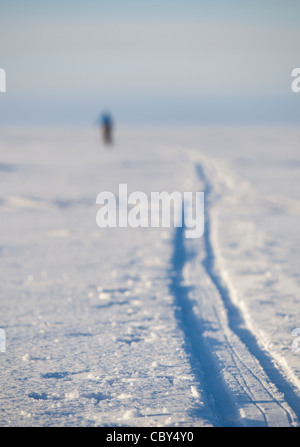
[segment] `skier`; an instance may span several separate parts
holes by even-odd
[[[102,135],[103,141],[105,145],[111,145],[112,143],[112,134],[113,122],[112,118],[110,114],[106,112],[102,115],[101,120]]]

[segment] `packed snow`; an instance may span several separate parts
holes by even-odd
[[[299,319],[300,297],[299,257],[300,179],[299,129],[295,127],[212,127],[194,128],[117,128],[113,147],[103,147],[98,128],[40,128],[5,127],[0,131],[0,235],[1,284],[0,345],[1,426],[161,426],[184,427],[247,426],[300,426],[300,323]],[[128,192],[141,191],[149,195],[154,191],[204,192],[205,213],[203,237],[186,239],[184,227],[132,228],[98,228],[96,196],[103,191],[118,193],[119,184],[128,184]]]

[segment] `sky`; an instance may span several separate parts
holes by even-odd
[[[103,110],[109,110],[120,123],[144,124],[271,123],[300,124],[300,95],[291,91],[292,70],[300,65],[300,0],[87,0],[83,1],[73,0],[0,0],[0,67],[6,71],[6,93],[0,93],[0,124],[88,124],[94,122]]]

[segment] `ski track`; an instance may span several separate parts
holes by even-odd
[[[184,229],[180,228],[176,230],[172,263],[172,276],[171,291],[178,307],[177,316],[186,338],[186,348],[190,355],[195,375],[204,385],[207,395],[207,403],[218,417],[218,425],[226,426],[299,426],[300,412],[300,399],[293,387],[276,366],[272,357],[261,347],[255,336],[247,326],[241,310],[233,302],[230,292],[217,268],[217,258],[214,244],[216,236],[213,232],[213,224],[212,213],[214,186],[209,180],[202,165],[198,163],[196,169],[198,179],[204,183],[205,204],[205,229],[203,239],[203,259],[199,259],[198,250],[194,248],[196,241],[184,240]],[[213,330],[207,330],[208,323],[212,324],[213,320],[218,332],[222,332],[221,338],[222,342],[221,347],[214,344]]]
[[[226,287],[219,275],[215,271],[216,258],[214,253],[214,249],[212,239],[212,226],[209,208],[205,217],[205,235],[204,240],[206,251],[206,257],[204,264],[207,273],[211,278],[215,285],[222,299],[227,312],[229,327],[239,338],[246,346],[250,354],[256,358],[268,376],[270,381],[274,383],[279,392],[284,394],[287,403],[295,413],[298,419],[300,419],[300,398],[295,392],[291,384],[285,379],[276,366],[273,359],[259,345],[254,334],[247,328],[241,312],[233,303],[230,296],[230,292]],[[212,189],[208,179],[205,175],[202,167],[199,165],[197,166],[198,176],[205,182],[205,191],[207,199],[209,202]],[[289,417],[291,423],[292,419],[288,410],[274,398],[275,401]]]
[[[220,379],[216,374],[212,375],[214,369],[213,360],[210,353],[202,339],[202,330],[197,319],[188,296],[188,292],[189,288],[183,284],[183,270],[188,258],[184,243],[184,228],[177,228],[174,241],[174,252],[172,262],[172,280],[170,290],[174,297],[178,309],[176,314],[185,335],[187,352],[193,357],[191,361],[195,376],[205,386],[207,395],[207,400],[206,404],[212,406],[212,412],[217,415],[218,425],[225,425],[229,426],[238,424],[238,417],[237,413],[225,387]]]

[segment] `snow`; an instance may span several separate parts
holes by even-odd
[[[300,196],[299,179],[300,159],[298,147],[300,129],[291,127],[118,128],[113,148],[103,148],[97,128],[13,128],[6,127],[0,131],[0,216],[1,304],[0,329],[6,347],[0,351],[1,369],[0,379],[1,393],[0,425],[9,426],[299,426],[300,408],[299,351],[293,348],[299,323],[299,232]],[[202,238],[187,239],[183,228],[98,228],[96,196],[103,191],[118,193],[119,184],[127,184],[129,192],[142,191],[149,195],[154,191],[205,192],[205,229]]]

